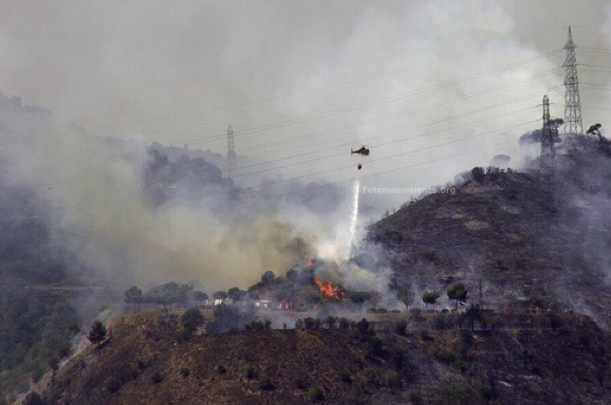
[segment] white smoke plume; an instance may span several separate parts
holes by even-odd
[[[30,117],[17,124],[9,113],[4,121],[19,127],[4,147],[12,153],[16,179],[38,184],[54,207],[64,207],[53,214],[73,247],[111,279],[127,281],[207,278],[213,287],[252,282],[269,267],[279,273],[290,266],[282,251],[297,236],[316,240],[317,246],[334,246],[334,235],[346,215],[340,210],[331,218],[320,218],[311,213],[284,209],[241,221],[221,216],[214,208],[226,202],[222,195],[209,204],[177,204],[153,210],[141,197],[139,180],[148,158],[142,146],[153,141],[226,153],[225,131],[228,123],[235,129],[237,151],[243,155],[255,155],[270,162],[270,166],[244,167],[237,172],[251,179],[255,171],[270,178],[324,179],[346,183],[353,179],[360,158],[349,155],[350,148],[366,144],[373,153],[363,161],[361,186],[418,188],[450,182],[458,172],[485,165],[500,152],[519,162],[518,136],[540,126],[540,101],[546,93],[552,102],[552,116],[562,117],[563,50],[568,25],[572,25],[575,42],[583,47],[580,63],[600,66],[604,59],[590,50],[610,45],[604,26],[610,6],[602,0],[583,2],[545,0],[537,3],[507,0],[492,3],[482,0],[391,1],[350,3],[262,1],[184,2],[179,6],[160,1],[128,3],[113,0],[103,3],[87,0],[30,6],[24,2],[6,4],[0,17],[0,90],[51,110],[58,121],[78,124],[83,130]],[[607,92],[585,84],[581,91],[585,120],[605,123],[606,113],[594,109]],[[402,204],[412,196],[362,194],[361,207],[372,215]],[[583,83],[608,83],[608,73],[583,70]],[[116,148],[96,135],[131,140]]]

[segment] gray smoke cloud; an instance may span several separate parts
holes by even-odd
[[[194,280],[201,282],[209,289],[226,289],[231,286],[247,287],[257,281],[263,272],[270,269],[281,275],[304,255],[312,255],[319,240],[333,237],[336,224],[323,220],[297,201],[280,204],[235,205],[225,191],[223,204],[204,199],[195,200],[179,195],[156,207],[147,197],[143,175],[150,159],[146,144],[141,140],[122,142],[90,135],[76,128],[57,123],[48,111],[23,106],[18,98],[9,99],[0,95],[0,134],[4,147],[1,156],[2,170],[8,170],[12,182],[29,186],[38,191],[38,197],[52,207],[37,213],[42,218],[47,218],[56,243],[77,254],[84,266],[94,270],[90,283],[103,281],[123,286],[133,283],[144,285],[172,280],[183,282]]]
[[[585,47],[578,55],[583,66],[580,73],[585,121],[605,123],[607,113],[595,107],[609,95],[596,84],[609,82],[609,72],[597,72],[605,60],[591,49],[609,48],[608,28],[611,12],[606,1],[503,1],[465,0],[353,2],[299,1],[185,1],[178,5],[164,1],[130,2],[88,0],[32,3],[5,1],[0,21],[0,91],[22,97],[26,104],[48,107],[60,123],[42,124],[26,120],[18,125],[20,135],[10,139],[17,177],[39,185],[54,206],[66,207],[57,219],[84,256],[109,273],[137,281],[141,274],[159,280],[176,271],[187,280],[205,274],[219,287],[255,279],[267,266],[290,267],[282,253],[285,242],[307,233],[322,247],[347,221],[340,206],[337,218],[321,218],[285,207],[242,222],[219,215],[212,207],[224,203],[223,196],[208,205],[178,204],[151,210],[140,194],[139,180],[148,158],[142,145],[153,141],[226,153],[226,124],[234,125],[238,153],[270,161],[270,165],[240,168],[237,179],[244,186],[257,186],[255,171],[261,176],[349,182],[361,175],[363,187],[426,187],[451,181],[458,172],[485,165],[500,152],[519,162],[524,158],[517,141],[520,135],[539,126],[542,95],[550,96],[553,117],[563,116],[563,46],[568,25],[572,25],[575,42]],[[362,195],[361,204],[374,214],[407,201],[409,195]],[[372,156],[362,159],[347,152],[363,143],[371,148]],[[119,152],[99,136],[128,140]],[[279,245],[262,255],[269,245]]]

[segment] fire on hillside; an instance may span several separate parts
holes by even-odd
[[[347,297],[347,292],[341,287],[330,282],[325,282],[318,278],[313,278],[316,284],[323,295],[330,298],[342,299]]]

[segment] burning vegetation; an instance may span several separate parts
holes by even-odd
[[[320,291],[325,297],[339,299],[343,299],[347,297],[347,292],[338,285],[336,285],[330,282],[325,282],[318,278],[314,278],[314,282],[318,287]]]

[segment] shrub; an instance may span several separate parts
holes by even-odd
[[[310,383],[308,379],[305,375],[301,374],[299,374],[293,377],[293,383],[297,389],[304,389],[309,387]]]
[[[193,331],[191,329],[183,327],[180,331],[177,341],[179,342],[177,343],[183,343],[189,341],[193,335]]]
[[[323,401],[325,397],[324,393],[321,388],[317,387],[311,389],[308,394],[311,401],[311,402],[316,403]]]
[[[521,342],[523,338],[523,334],[522,330],[516,329],[515,329],[511,332],[513,337],[517,342]]]
[[[320,320],[317,318],[308,317],[304,319],[304,328],[307,329],[318,329],[320,325]]]
[[[418,333],[419,337],[424,341],[428,341],[432,340],[431,336],[429,335],[429,331],[426,329],[420,329]]]
[[[348,371],[344,370],[340,370],[338,373],[340,381],[347,384],[351,384],[352,382],[352,377],[350,373]]]
[[[401,349],[395,347],[391,351],[391,359],[393,363],[394,368],[396,371],[400,371],[403,369],[407,362],[405,355]]]
[[[382,340],[380,338],[376,337],[371,337],[367,342],[367,352],[369,356],[383,356],[385,353],[384,345]]]
[[[370,337],[375,336],[374,325],[366,319],[362,318],[359,322],[356,323],[356,327],[358,335],[362,338],[365,339]]]
[[[450,329],[451,327],[451,320],[444,316],[434,316],[432,319],[432,328],[436,330],[443,330]]]
[[[556,314],[552,313],[549,313],[549,315],[550,327],[555,331],[561,327],[564,325],[562,318]]]
[[[186,377],[190,375],[190,369],[185,367],[181,368],[181,373],[183,377]]]
[[[111,376],[106,379],[104,383],[104,387],[111,393],[113,393],[117,391],[122,387],[121,383],[118,379],[113,376]]]
[[[407,320],[403,319],[396,321],[395,324],[395,332],[400,335],[402,336],[405,335],[407,326],[408,324]]]
[[[456,355],[453,353],[445,349],[435,349],[433,352],[433,356],[435,360],[445,364],[450,364],[456,361]]]
[[[268,376],[266,376],[260,381],[259,386],[259,388],[263,390],[271,390],[275,389],[275,387],[271,380]]]
[[[367,395],[366,388],[363,384],[355,384],[347,393],[344,397],[344,403],[352,405],[365,405],[370,403],[369,399]]]
[[[311,294],[308,299],[308,302],[313,305],[315,305],[321,302],[321,298],[319,294]]]
[[[182,316],[181,321],[184,328],[192,332],[194,331],[204,323],[204,318],[201,313],[201,311],[197,308],[189,308]]]
[[[384,385],[390,388],[401,388],[401,380],[400,376],[397,372],[393,370],[389,370],[384,374],[383,379]]]
[[[343,317],[342,316],[339,320],[339,329],[346,330],[348,330],[350,327],[350,322],[347,318]]]
[[[381,386],[382,384],[381,378],[379,372],[373,368],[365,368],[367,369],[363,370],[363,375],[367,383],[372,386]]]
[[[44,370],[42,367],[38,366],[33,370],[32,375],[32,379],[34,383],[38,383],[44,374]]]
[[[22,403],[24,405],[42,405],[43,403],[40,395],[36,392],[30,392],[25,398]]]
[[[415,405],[425,405],[423,393],[420,389],[416,389],[416,390],[411,391],[409,395],[409,400]]]
[[[328,325],[329,329],[334,329],[339,319],[331,315],[326,318],[326,324]]]
[[[94,321],[91,326],[91,328],[89,333],[88,338],[91,343],[99,345],[102,341],[104,341],[106,337],[107,331],[103,323],[99,321]]]
[[[249,331],[257,331],[264,330],[265,326],[262,321],[253,320],[252,322],[246,325],[245,324],[245,329]]]
[[[248,366],[246,369],[246,378],[251,379],[253,379],[257,377],[257,373],[255,368],[252,366]]]
[[[156,384],[161,382],[163,379],[163,377],[160,373],[156,372],[151,376],[151,381]]]
[[[261,277],[261,283],[263,284],[267,284],[273,281],[275,278],[276,277],[273,271],[269,270],[265,272],[264,272]]]
[[[216,367],[216,371],[220,374],[222,375],[226,373],[227,371],[226,367],[222,365],[220,365]]]
[[[370,293],[366,291],[356,291],[350,294],[351,301],[360,305],[371,298],[371,293]]]
[[[418,308],[410,308],[408,312],[412,317],[416,317],[421,316],[422,312],[422,310]]]

